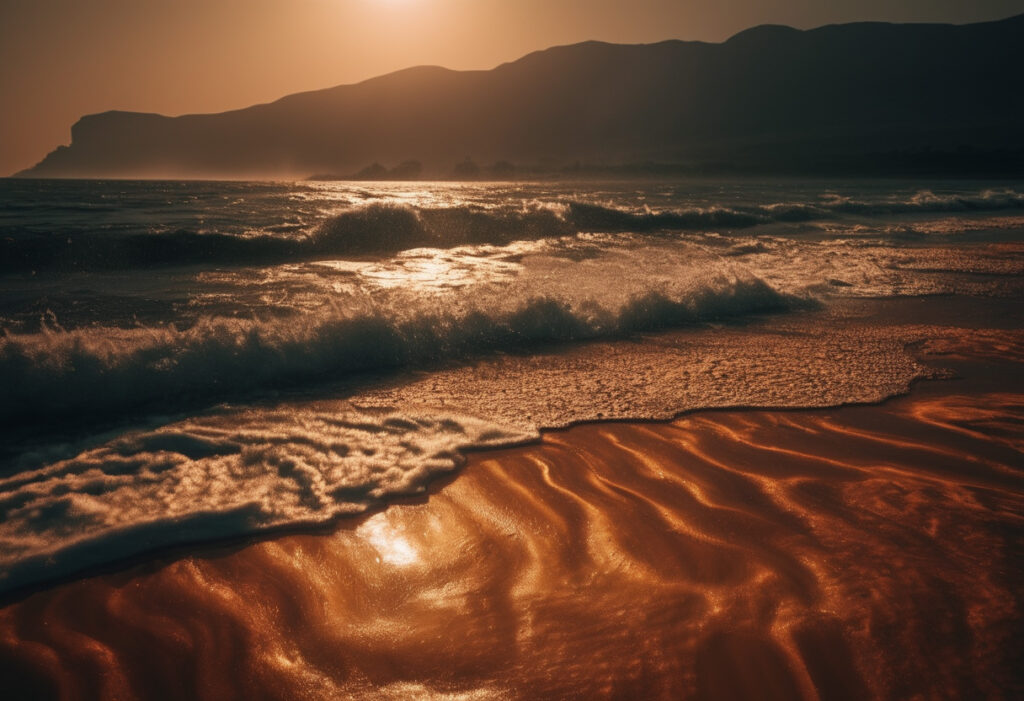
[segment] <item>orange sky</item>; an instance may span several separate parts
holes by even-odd
[[[69,142],[71,124],[84,114],[119,109],[175,114],[219,111],[269,101],[290,93],[351,82],[412,65],[437,64],[452,68],[489,68],[537,49],[589,39],[634,43],[674,38],[719,41],[751,25],[774,22],[804,28],[830,23],[862,20],[966,22],[1000,18],[1024,11],[1024,0],[628,0],[0,0],[0,176],[34,164],[56,145]]]

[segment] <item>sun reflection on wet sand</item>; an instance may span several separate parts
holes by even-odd
[[[416,564],[419,559],[417,551],[403,535],[401,530],[390,523],[387,513],[380,513],[365,520],[356,530],[356,534],[364,539],[374,547],[378,554],[376,561],[401,567]]]

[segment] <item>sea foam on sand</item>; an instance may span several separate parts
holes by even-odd
[[[598,419],[670,418],[687,409],[739,406],[807,407],[878,401],[906,391],[913,379],[934,374],[902,349],[908,341],[936,336],[935,327],[910,326],[882,329],[869,324],[820,332],[837,321],[824,312],[789,320],[770,318],[758,323],[706,332],[674,332],[631,341],[599,342],[519,356],[507,355],[427,373],[412,373],[354,391],[340,399],[291,398],[238,407],[225,405],[187,418],[120,433],[109,439],[62,442],[22,452],[18,470],[0,481],[0,591],[8,591],[163,547],[326,523],[424,490],[431,479],[462,464],[461,450],[507,446],[537,438],[541,429]]]
[[[279,698],[590,698],[815,699],[938,697],[1011,699],[1020,693],[1021,562],[1015,551],[1022,534],[1021,438],[1024,404],[1016,362],[1024,357],[1020,332],[953,335],[930,346],[969,380],[920,385],[912,395],[880,405],[823,410],[698,412],[669,423],[592,424],[547,434],[540,444],[473,455],[461,475],[423,500],[394,504],[383,512],[342,522],[332,534],[286,536],[238,548],[211,548],[120,573],[90,577],[29,596],[0,610],[0,662],[10,692],[36,698],[55,695],[121,698],[245,696]]]

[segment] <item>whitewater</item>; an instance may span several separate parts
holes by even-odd
[[[325,524],[425,490],[435,476],[457,470],[465,451],[533,441],[543,429],[599,419],[665,418],[699,408],[828,406],[883,400],[940,371],[919,365],[907,347],[928,337],[931,321],[918,308],[897,327],[870,322],[871,305],[976,299],[1020,301],[1024,268],[1024,191],[1016,183],[752,180],[550,183],[254,183],[6,180],[0,188],[0,593],[166,547]]]

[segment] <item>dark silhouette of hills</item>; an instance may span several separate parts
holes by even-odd
[[[72,128],[72,145],[58,148],[22,175],[42,177],[227,177],[304,176],[314,173],[357,173],[369,163],[421,162],[423,177],[452,173],[453,164],[506,162],[556,170],[573,163],[577,171],[665,172],[690,171],[901,174],[906,173],[1024,175],[1024,19],[1023,15],[1000,21],[967,25],[856,23],[802,31],[780,26],[759,26],[719,44],[671,41],[648,45],[619,45],[591,42],[542,50],[488,71],[454,71],[436,67],[411,68],[356,84],[288,96],[275,102],[224,113],[175,117],[115,111],[83,117]]]

